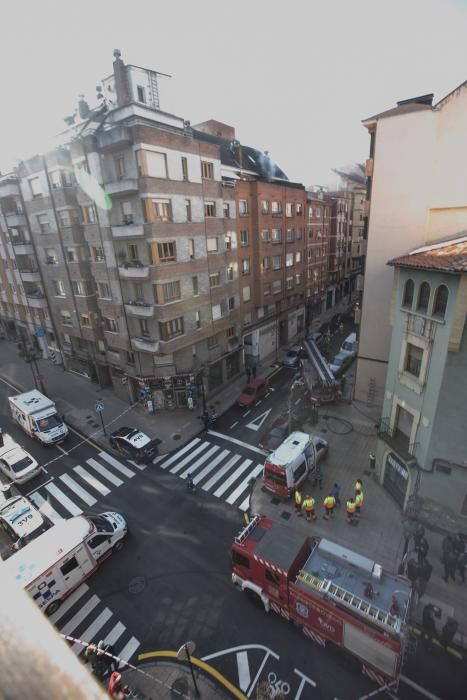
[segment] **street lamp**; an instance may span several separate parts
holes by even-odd
[[[42,358],[42,351],[33,345],[27,345],[24,341],[20,341],[17,346],[18,348],[19,356],[23,358],[25,362],[31,365],[31,371],[36,389],[40,388],[42,393],[47,396],[41,373],[40,372],[36,361]],[[37,386],[39,381],[39,387]]]

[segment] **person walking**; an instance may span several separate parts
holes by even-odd
[[[429,550],[429,546],[427,541],[425,537],[423,537],[415,543],[415,552],[417,553],[418,561],[421,564],[425,560]]]
[[[193,399],[191,395],[190,394],[187,398],[187,406],[190,411],[193,411],[194,407],[194,403]]]
[[[111,645],[104,642],[104,640],[100,640],[97,646],[97,657],[102,659],[102,660],[106,665],[108,674],[112,672],[117,670],[118,662],[112,657],[116,656],[116,652],[115,648]]]
[[[352,497],[347,501],[346,506],[347,515],[346,520],[347,524],[352,525],[353,525],[354,521],[354,517],[356,512],[356,506],[355,501],[353,497]]]
[[[355,498],[356,510],[355,516],[358,520],[359,519],[361,514],[361,509],[363,506],[364,500],[363,496],[363,492],[361,490],[357,490],[355,494]]]
[[[453,550],[447,551],[443,557],[444,574],[443,578],[446,583],[448,583],[450,577],[455,583],[455,574],[457,566],[457,558]]]
[[[356,480],[354,487],[354,492],[356,495],[357,491],[362,491],[363,493],[363,484],[362,480],[358,479]]]
[[[333,518],[334,516],[334,510],[336,503],[335,497],[330,494],[327,494],[329,495],[325,498],[323,502],[325,510],[325,514],[324,514],[323,518],[327,520],[329,519],[329,517]]]
[[[336,499],[336,503],[337,505],[341,505],[340,497],[340,486],[336,483],[334,483],[330,493]]]
[[[320,490],[322,490],[322,483],[324,478],[324,474],[320,466],[319,465],[315,467],[314,478],[313,488],[315,488],[318,483],[319,485]]]
[[[427,647],[431,643],[433,636],[436,636],[436,624],[434,614],[434,608],[432,604],[428,604],[424,606],[422,617],[422,638]]]
[[[449,617],[442,629],[441,634],[441,640],[444,647],[447,648],[451,644],[458,629],[458,625],[457,621],[453,618]]]
[[[316,520],[317,518],[315,511],[315,499],[308,494],[303,501],[302,507],[305,512],[305,516],[307,521]]]
[[[296,515],[301,516],[302,516],[302,495],[299,489],[297,488],[294,495],[295,499],[295,511]]]
[[[443,540],[442,545],[442,553],[441,562],[443,562],[445,555],[449,552],[453,551],[454,547],[454,538],[452,535],[448,534]]]
[[[460,575],[462,583],[466,584],[465,583],[465,571],[467,564],[467,553],[465,552],[457,556],[456,561],[456,572],[458,571]]]
[[[454,537],[453,542],[453,550],[457,557],[465,552],[465,543],[463,537],[461,533],[459,533]]]
[[[205,409],[202,415],[202,418],[204,425],[205,430],[207,431],[209,427],[209,414],[207,410]]]

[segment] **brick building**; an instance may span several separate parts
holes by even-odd
[[[326,309],[326,297],[329,280],[329,248],[331,221],[331,210],[332,200],[322,192],[313,192],[307,191],[306,243],[305,257],[306,265],[306,280],[307,328],[313,319]]]

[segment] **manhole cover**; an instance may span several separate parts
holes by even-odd
[[[146,586],[146,582],[145,577],[141,576],[137,576],[132,579],[129,584],[128,589],[131,594],[136,594],[140,593],[144,590]]]
[[[172,439],[175,440],[179,440],[181,439],[181,435],[177,433],[177,434],[172,435]]]
[[[291,513],[289,512],[283,511],[280,515],[281,518],[287,520],[289,520],[291,516]]]
[[[276,505],[277,505],[282,502],[281,501],[280,499],[276,497],[272,497],[271,500],[271,504]]]

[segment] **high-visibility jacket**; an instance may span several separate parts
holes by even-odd
[[[323,502],[326,509],[331,509],[335,507],[336,501],[334,496],[327,496],[324,500],[324,502]]]
[[[357,480],[354,486],[354,491],[362,490],[362,482],[359,480]]]
[[[348,513],[355,513],[356,511],[356,503],[353,501],[349,501],[351,500],[347,501],[346,508]]]
[[[295,493],[295,501],[296,505],[302,505],[302,496],[300,491],[296,490]]]
[[[315,504],[315,499],[310,497],[303,500],[303,504],[302,504],[305,511],[310,511],[314,510]]]
[[[357,507],[362,507],[363,505],[364,500],[363,496],[363,492],[359,492],[355,497],[355,502]]]

